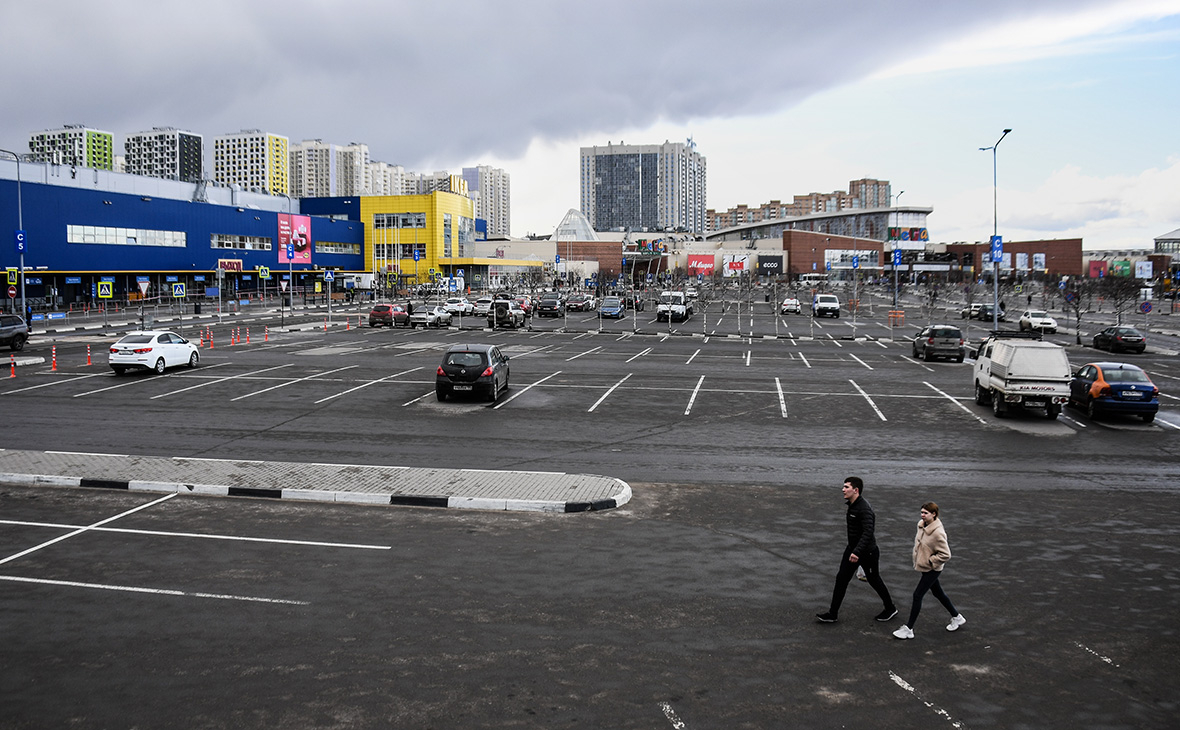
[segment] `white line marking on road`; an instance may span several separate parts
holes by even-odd
[[[598,351],[602,350],[602,346],[599,346],[587,351],[585,351],[576,355],[566,359],[566,363],[576,359],[577,359],[585,355],[591,354]]]
[[[884,342],[880,340],[875,340],[876,344],[880,346],[884,349],[888,349],[888,345]]]
[[[87,531],[163,502],[177,496],[177,494],[170,494],[161,498],[92,524],[78,529],[0,560],[0,566],[7,563]]]
[[[1174,400],[1180,400],[1180,397],[1175,396],[1168,394],[1160,393],[1161,396],[1166,398],[1170,398]]]
[[[283,539],[227,535],[208,534],[107,527],[84,527],[76,525],[9,520],[0,520],[0,524],[9,525],[61,529],[87,529],[94,532],[103,532],[142,535],[219,540],[320,547],[379,550],[391,550],[392,546]]]
[[[307,606],[310,602],[281,599],[223,594],[218,594],[138,587],[53,580],[12,576],[0,576],[0,580],[15,582],[70,587],[75,587],[182,597],[210,598],[214,599],[277,604]]]
[[[922,362],[911,356],[908,356],[903,358],[905,361],[912,362],[916,364],[930,372],[934,372],[933,368],[926,365]]]
[[[686,725],[678,716],[674,711],[670,704],[666,702],[660,702],[660,707],[666,717],[674,730],[685,730]]]
[[[154,396],[148,399],[157,399],[211,385],[235,379],[247,377],[267,372],[278,369],[292,366],[292,364],[286,364],[232,376],[229,376],[206,382]]]
[[[430,390],[424,394],[407,402],[402,404],[403,407],[411,405],[430,396],[435,394],[436,390]]]
[[[851,357],[865,367],[870,370],[874,370],[874,369],[854,354],[852,354]]]
[[[787,411],[785,405],[785,398],[780,379],[781,378],[775,377],[775,382],[780,406],[780,410],[783,418],[787,418]]]
[[[808,368],[812,368],[812,366],[805,356],[801,351],[799,354],[800,357]]]
[[[703,374],[698,381],[695,388],[693,390],[684,413],[685,416],[689,415],[705,377]]]
[[[949,721],[952,727],[957,728],[963,728],[962,723],[954,720],[946,711],[923,699],[918,695],[914,687],[910,685],[903,679],[892,671],[889,671],[889,676],[899,687],[908,692],[936,713]]]
[[[616,383],[610,388],[589,408],[587,412],[592,412],[616,389],[634,374],[629,372],[626,376]]]
[[[496,404],[492,409],[498,409],[510,402],[530,389],[561,373],[561,371],[557,371],[527,386],[521,390],[515,392],[509,397],[500,403]]]
[[[628,363],[651,352],[653,348],[646,348],[646,349],[638,353],[624,362]]]
[[[923,383],[942,396],[949,400],[965,412],[980,422],[986,425],[987,421],[976,414],[963,405],[959,400],[953,397],[926,381],[923,381]]]
[[[510,357],[519,358],[531,355],[540,353],[551,348],[555,346],[551,344],[543,345],[523,353],[514,354]]]
[[[595,334],[592,332],[588,332],[581,334],[573,338],[573,342],[584,337],[591,336],[589,335]]]
[[[64,379],[27,387],[6,391],[2,395],[12,394],[61,384],[89,378],[97,377],[107,373],[95,373],[72,378]]]
[[[247,398],[297,383],[307,381],[324,375],[328,375],[359,367],[354,365],[335,369],[296,379],[267,388],[230,399],[233,402]]]
[[[882,421],[888,421],[884,415],[876,405],[870,396],[854,381],[850,379],[849,381],[856,389],[867,401]]]
[[[1062,419],[1071,423],[1081,428],[1087,428],[1086,424],[1080,422],[1068,416],[1062,415],[1061,417]]]
[[[685,365],[691,364],[691,363],[700,352],[702,350],[698,349],[690,356],[690,358],[686,361]]]
[[[828,332],[828,336],[832,342],[838,346],[838,347],[843,348],[843,344],[829,333]]]
[[[1161,426],[1166,426],[1173,429],[1180,430],[1180,426],[1178,426],[1166,420],[1162,419],[1158,419],[1154,421],[1154,425]]]
[[[374,384],[380,383],[424,368],[416,367],[375,380],[372,380],[355,387],[336,394],[331,395],[314,402],[317,405],[324,402],[356,391]]]
[[[1117,668],[1119,665],[1111,660],[1111,659],[1100,654],[1078,642],[1074,642],[1076,646],[1098,658],[1104,662]]]
[[[745,366],[748,367],[750,366],[751,358],[751,352],[753,351],[748,350],[746,354],[745,361]]]

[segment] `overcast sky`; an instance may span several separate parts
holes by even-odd
[[[1,147],[26,151],[29,133],[76,122],[114,133],[119,154],[125,134],[170,125],[206,136],[257,128],[299,140],[369,144],[372,157],[422,173],[489,163],[511,174],[513,234],[550,233],[568,209],[579,207],[578,147],[613,142],[648,144],[693,137],[708,163],[708,205],[716,210],[838,189],[863,176],[890,180],[901,204],[933,207],[929,230],[935,241],[985,240],[993,228],[992,153],[979,151],[1013,128],[997,151],[999,232],[1007,239],[1083,237],[1087,248],[1150,247],[1153,238],[1180,226],[1180,0],[903,0],[824,3],[813,0],[598,0],[453,0],[445,2],[390,0],[208,0],[204,2],[60,0],[52,3],[8,2],[0,6]]]

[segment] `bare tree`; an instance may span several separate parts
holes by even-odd
[[[1112,276],[1108,275],[1101,279],[1097,288],[1099,294],[1113,305],[1115,313],[1115,324],[1120,326],[1123,312],[1138,299],[1141,285],[1138,280],[1128,276]]]

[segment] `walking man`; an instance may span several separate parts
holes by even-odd
[[[864,486],[861,478],[853,476],[845,479],[842,490],[847,506],[846,517],[848,540],[836,578],[830,609],[816,615],[820,622],[835,623],[849,583],[859,567],[864,569],[867,581],[883,601],[884,609],[875,617],[877,621],[887,621],[895,617],[898,612],[879,573],[879,562],[880,552],[875,540],[875,514],[867,501],[862,495]]]

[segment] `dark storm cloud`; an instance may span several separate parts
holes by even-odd
[[[178,126],[211,137],[248,128],[339,143],[367,142],[375,158],[417,169],[425,160],[466,161],[488,154],[511,158],[536,137],[565,139],[644,126],[661,119],[672,122],[770,112],[922,52],[929,46],[1036,12],[1077,11],[1100,0],[989,0],[985,2],[878,1],[825,3],[808,0],[740,0],[725,2],[616,0],[576,3],[536,0],[425,2],[74,2],[6,3],[0,10],[0,26],[7,30],[0,52],[0,91],[5,105],[0,146],[25,150],[29,132],[80,122],[122,136],[156,126]]]

